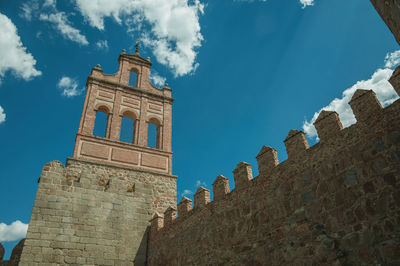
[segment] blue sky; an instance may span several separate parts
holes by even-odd
[[[178,176],[178,202],[183,195],[190,197],[199,185],[209,188],[219,173],[229,178],[233,189],[232,171],[241,160],[253,164],[254,177],[257,175],[256,155],[264,144],[278,149],[279,161],[287,159],[283,141],[290,129],[303,129],[308,133],[310,145],[318,141],[310,122],[322,108],[338,111],[344,125],[348,126],[355,121],[347,103],[356,88],[374,89],[384,105],[390,104],[397,97],[387,80],[400,60],[399,47],[388,29],[368,1],[362,0],[270,0],[266,1],[222,0],[215,1],[159,0],[116,0],[105,4],[100,0],[74,0],[66,1],[44,0],[2,0],[0,4],[0,176],[0,240],[6,247],[8,256],[17,239],[23,235],[29,221],[37,187],[37,180],[45,163],[57,159],[65,164],[65,158],[71,156],[83,104],[86,78],[95,64],[101,64],[105,73],[114,73],[117,69],[117,59],[122,48],[132,53],[140,28],[142,57],[150,56],[153,63],[152,80],[160,87],[166,80],[172,89],[175,100],[173,108],[173,173]]]

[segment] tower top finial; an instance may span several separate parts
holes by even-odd
[[[138,37],[136,41],[135,52],[136,55],[139,55],[139,51],[140,39],[140,25],[138,28]]]
[[[138,38],[136,43],[135,54],[139,55],[139,48],[140,38]]]

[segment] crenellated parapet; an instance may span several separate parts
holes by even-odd
[[[158,250],[149,259],[150,265],[160,264],[165,260],[180,257],[173,262],[179,264],[225,263],[240,264],[247,263],[258,265],[254,262],[244,262],[239,255],[244,253],[247,258],[257,251],[256,257],[273,261],[272,254],[281,250],[278,246],[285,246],[285,264],[295,263],[288,250],[299,252],[296,256],[307,264],[330,264],[350,262],[355,258],[366,263],[370,261],[356,254],[362,243],[350,243],[347,239],[353,237],[354,231],[371,233],[373,228],[366,224],[373,222],[380,227],[400,206],[390,208],[384,207],[395,203],[394,198],[388,198],[387,195],[397,195],[400,184],[400,115],[400,100],[385,108],[382,107],[373,91],[356,90],[350,104],[358,123],[344,129],[337,112],[322,110],[314,124],[321,141],[310,148],[303,131],[291,130],[284,141],[288,156],[287,161],[279,162],[276,149],[264,145],[256,156],[260,176],[253,178],[252,166],[245,162],[239,162],[233,171],[234,190],[230,190],[228,178],[221,175],[217,176],[212,186],[214,199],[210,202],[210,191],[200,186],[194,196],[194,202],[184,197],[178,205],[178,218],[173,208],[168,208],[163,217],[157,216],[158,222],[151,221],[150,251]],[[322,240],[325,244],[319,248],[320,253],[310,256],[302,251],[301,240],[310,249],[314,249]],[[192,261],[187,258],[211,256],[203,261]],[[180,248],[186,250],[185,254],[172,252]],[[233,252],[221,251],[222,246],[231,248]],[[163,252],[165,246],[173,246],[177,249],[171,249]],[[382,206],[378,208],[374,202],[382,202]],[[382,233],[381,238],[389,237],[387,233]],[[168,238],[172,232],[176,239]],[[219,254],[226,254],[225,261]],[[394,262],[394,257],[386,260]]]
[[[337,113],[333,111],[328,111],[322,110],[314,124],[315,127],[318,133],[318,136],[321,142],[325,142],[330,140],[331,139],[336,137],[343,128],[342,124]]]
[[[257,159],[259,174],[261,175],[265,175],[265,176],[269,175],[274,168],[279,164],[279,161],[277,155],[277,150],[273,148],[267,146],[263,146],[256,158]]]
[[[192,200],[186,197],[183,197],[181,201],[179,202],[178,206],[178,210],[179,216],[183,216],[189,213],[192,209]]]
[[[296,157],[304,155],[305,151],[309,148],[309,145],[306,139],[305,134],[304,132],[297,130],[292,129],[284,141],[286,148],[287,154],[289,159],[296,158]]]
[[[203,187],[199,187],[195,194],[194,195],[194,208],[196,209],[200,209],[206,206],[210,201],[210,191],[207,189]]]
[[[389,81],[399,96],[400,94],[400,66],[398,66],[394,71]]]
[[[256,157],[259,171],[259,177],[267,178],[278,173],[284,173],[295,164],[302,165],[301,160],[306,161],[306,158],[315,158],[313,152],[317,153],[321,150],[310,148],[304,132],[292,129],[288,134],[284,141],[289,160],[281,165],[278,159],[277,150],[271,147],[263,146]],[[355,115],[358,122],[355,126],[362,124],[369,124],[380,119],[383,109],[375,94],[372,90],[363,90],[359,89],[354,94],[350,102],[350,105]],[[230,192],[229,183],[229,179],[221,175],[217,176],[213,184],[213,189],[214,201],[226,200],[230,193],[234,191],[246,190],[255,179],[253,179],[252,166],[245,162],[239,162],[233,171],[233,177],[235,185],[235,189]],[[322,110],[319,115],[314,124],[317,131],[320,142],[319,146],[331,142],[335,143],[343,141],[344,136],[342,131],[350,131],[349,127],[344,130],[338,114],[334,111],[330,111]],[[179,218],[184,217],[210,204],[210,190],[200,186],[194,195],[194,208],[192,207],[193,201],[184,196],[178,205],[178,210]],[[162,219],[164,227],[172,224],[176,218],[176,209],[170,207],[165,211],[164,216],[157,216],[157,219]],[[159,230],[160,222],[156,224]],[[304,196],[305,200],[308,197]]]
[[[150,234],[154,234],[160,230],[160,229],[164,227],[164,217],[159,214],[157,212],[152,216],[154,217],[150,220],[151,224],[151,229]]]
[[[354,94],[350,102],[349,103],[358,122],[369,124],[369,123],[374,122],[377,117],[378,113],[382,111],[382,106],[377,98],[375,93],[371,90],[366,90],[358,89]]]
[[[214,200],[219,200],[225,198],[228,193],[230,192],[229,183],[229,179],[221,175],[219,175],[216,179],[213,184],[213,190]]]
[[[164,213],[164,225],[167,226],[168,226],[173,223],[173,222],[176,218],[177,213],[176,208],[172,207],[168,207],[166,211]]]
[[[235,184],[235,188],[238,189],[246,188],[248,186],[249,182],[249,181],[253,179],[252,170],[252,166],[249,164],[245,162],[240,162],[233,171],[234,178]]]

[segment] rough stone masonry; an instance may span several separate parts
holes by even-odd
[[[374,6],[395,37],[398,43],[400,44],[400,18],[399,20],[400,14],[400,2],[397,0],[371,0],[371,2]]]
[[[214,201],[210,201],[210,190],[200,187],[194,197],[194,208],[190,199],[184,197],[176,207],[176,176],[172,175],[171,129],[172,105],[171,91],[166,84],[160,91],[149,82],[150,60],[123,51],[119,58],[119,71],[113,75],[104,75],[100,66],[94,67],[87,83],[87,93],[76,140],[73,158],[68,158],[65,166],[56,160],[43,167],[27,235],[14,249],[9,261],[0,261],[0,265],[254,265],[400,265],[400,99],[383,109],[372,91],[357,90],[350,103],[357,120],[356,125],[343,129],[337,113],[323,111],[315,123],[321,142],[310,148],[302,131],[291,130],[285,140],[288,156],[287,161],[279,162],[275,148],[264,146],[257,156],[259,177],[253,178],[251,165],[241,161],[233,171],[235,189],[230,192],[228,179],[220,174],[213,184]],[[400,43],[400,5],[397,0],[370,0]],[[119,138],[122,117],[130,117],[135,125],[131,143],[120,142]],[[99,112],[106,113],[108,119],[104,137],[93,136],[93,126]],[[156,148],[147,147],[148,126],[151,122],[157,127]],[[400,95],[400,68],[398,67],[389,81]],[[129,84],[130,75],[136,75],[136,84]],[[5,251],[0,244],[0,259]]]
[[[253,179],[251,165],[244,162],[239,163],[233,172],[235,189],[230,192],[228,180],[220,174],[213,183],[214,201],[210,202],[210,191],[200,187],[194,197],[194,209],[191,201],[185,198],[178,204],[179,217],[176,217],[176,209],[168,208],[163,215],[157,214],[153,217],[150,231],[148,261],[150,265],[400,265],[400,100],[383,109],[372,91],[357,90],[350,103],[358,122],[344,130],[336,112],[322,111],[315,124],[321,142],[309,148],[303,132],[292,129],[285,141],[288,157],[286,161],[278,163],[276,150],[265,145],[257,156],[259,176]]]

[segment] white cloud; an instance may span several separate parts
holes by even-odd
[[[59,81],[57,85],[58,88],[62,89],[62,95],[67,97],[69,98],[80,95],[83,91],[83,89],[79,90],[76,88],[78,88],[78,84],[77,80],[66,76],[63,76]]]
[[[0,81],[1,83],[1,78],[4,77],[5,73],[10,70],[17,76],[27,80],[40,75],[42,73],[35,68],[36,61],[32,55],[26,51],[26,47],[24,47],[18,34],[16,26],[13,23],[8,17],[0,13]]]
[[[6,115],[3,108],[0,106],[0,124],[4,122],[5,122],[6,118]]]
[[[47,21],[53,23],[56,29],[60,31],[60,32],[63,36],[65,38],[83,45],[87,45],[89,44],[85,36],[81,34],[79,30],[71,26],[69,21],[68,18],[64,12],[58,12],[54,13],[48,14],[41,13],[39,19],[43,21]]]
[[[206,183],[200,180],[197,180],[195,184],[195,187],[196,189],[201,186],[205,187],[206,185]],[[188,195],[192,195],[193,193],[193,191],[187,189],[185,190],[181,193],[181,195],[182,197]]]
[[[300,2],[303,6],[302,7],[303,9],[307,7],[308,6],[313,6],[314,4],[314,0],[300,0]]]
[[[33,1],[26,2],[22,4],[21,9],[22,12],[18,15],[21,15],[19,16],[29,21],[31,21],[32,17],[39,9],[39,4],[37,0],[33,0]]]
[[[100,49],[108,50],[109,46],[108,48],[108,41],[106,40],[99,40],[96,44],[97,48]]]
[[[15,241],[20,239],[25,238],[27,231],[28,228],[28,224],[25,224],[18,220],[11,223],[13,224],[8,225],[4,223],[0,223],[0,242],[8,242]]]
[[[163,86],[165,84],[166,80],[166,78],[159,75],[156,71],[152,70],[150,75],[150,79],[153,84],[159,87]]]
[[[200,180],[197,180],[195,186],[197,187],[204,186],[202,187],[206,186],[206,183]]]
[[[43,3],[43,7],[50,7],[54,9],[56,9],[56,0],[45,0],[44,5]]]
[[[182,197],[193,194],[194,193],[190,190],[186,190],[188,189],[184,190],[181,194],[181,198]]]
[[[392,53],[388,53],[386,56],[385,61],[385,67],[388,68],[392,68],[400,64],[400,50],[398,50]]]
[[[389,105],[397,99],[399,98],[392,86],[388,81],[393,73],[393,70],[389,68],[377,69],[370,79],[359,81],[354,85],[344,91],[341,98],[336,98],[329,104],[314,114],[312,120],[303,122],[303,130],[310,138],[317,137],[317,133],[313,124],[322,110],[333,111],[337,112],[344,127],[348,127],[356,122],[355,117],[348,103],[357,89],[372,90],[376,93],[378,99],[384,107]],[[391,54],[397,54],[398,51]],[[389,56],[391,58],[395,58],[390,56]],[[394,66],[392,63],[390,65]]]
[[[314,0],[299,0],[300,4],[304,5],[302,7],[303,9],[307,7],[308,6],[313,6],[314,4]],[[267,2],[267,0],[232,0],[235,2],[247,2],[251,3],[256,2]]]
[[[175,76],[182,76],[194,72],[198,65],[196,62],[197,50],[201,45],[203,38],[200,32],[199,15],[204,13],[204,5],[200,3],[200,0],[139,0],[135,1],[127,0],[75,0],[78,8],[82,14],[92,26],[102,30],[104,29],[104,19],[110,17],[120,24],[124,20],[131,32],[133,28],[142,27],[142,21],[149,30],[142,33],[143,43],[151,48],[158,62],[171,68]]]
[[[39,16],[41,10],[42,13],[44,9],[48,11],[50,10],[55,11],[56,11],[56,0],[40,0],[40,4],[38,0],[29,0],[22,4],[21,9],[22,12],[20,12],[19,16],[29,21],[31,21],[33,17],[34,18]]]
[[[40,31],[38,31],[35,36],[36,36],[37,39],[41,39],[43,35],[44,34]]]
[[[88,42],[85,36],[81,34],[79,30],[73,27],[68,19],[68,17],[65,12],[59,12],[56,7],[56,0],[46,0],[42,1],[40,6],[38,0],[31,0],[24,3],[21,7],[22,13],[19,15],[29,21],[33,18],[38,18],[42,21],[48,22],[52,23],[55,28],[62,34],[64,38],[68,39],[83,45],[87,45]]]
[[[235,2],[265,2],[268,0],[232,0]]]

